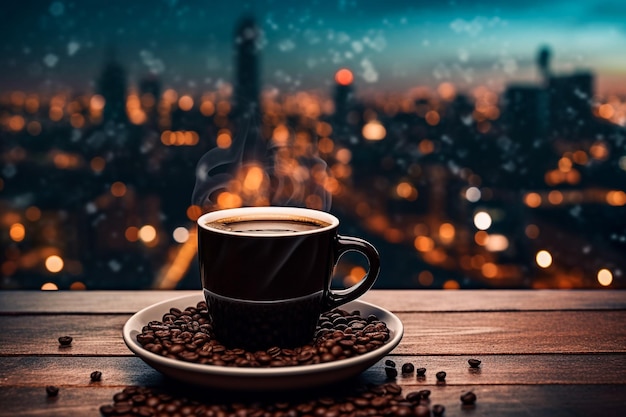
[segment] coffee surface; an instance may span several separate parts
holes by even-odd
[[[329,226],[330,224],[320,220],[307,217],[283,215],[256,215],[252,216],[240,216],[225,218],[212,222],[206,223],[206,226],[214,229],[240,233],[264,235],[265,234],[289,234],[299,232],[311,231]]]

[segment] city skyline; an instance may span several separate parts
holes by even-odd
[[[485,84],[497,91],[514,82],[535,82],[540,78],[535,69],[535,55],[540,47],[547,45],[554,51],[555,72],[592,71],[597,75],[596,91],[601,95],[626,94],[626,58],[615,52],[626,43],[625,14],[615,1],[569,3],[560,1],[548,4],[532,1],[515,5],[489,0],[476,5],[461,1],[451,4],[388,2],[383,5],[371,1],[330,3],[314,2],[305,6],[278,1],[216,3],[163,1],[152,4],[111,2],[106,6],[49,1],[30,0],[25,3],[6,5],[6,16],[10,18],[0,30],[3,54],[0,64],[0,90],[55,91],[68,88],[81,92],[92,91],[109,46],[114,46],[119,61],[126,67],[132,85],[148,74],[157,74],[165,86],[189,93],[215,89],[216,85],[233,79],[232,39],[234,23],[245,14],[253,16],[263,31],[260,44],[263,55],[261,66],[262,86],[285,92],[306,89],[327,90],[337,69],[344,66],[352,69],[360,92],[401,91],[420,85],[435,86],[442,82],[453,82],[461,91]]]

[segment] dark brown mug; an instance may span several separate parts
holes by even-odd
[[[210,212],[198,218],[198,252],[202,284],[216,339],[228,347],[238,347],[250,350],[266,349],[270,347],[294,347],[312,342],[317,321],[321,313],[356,299],[370,289],[378,276],[380,265],[379,254],[371,244],[359,238],[338,235],[339,220],[335,216],[321,211],[290,207],[247,207]],[[365,255],[369,264],[369,270],[363,279],[355,286],[342,290],[331,290],[332,273],[339,258],[348,251],[355,251]]]

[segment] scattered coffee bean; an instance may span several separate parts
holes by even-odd
[[[250,416],[254,417],[273,416],[377,416],[431,416],[428,404],[414,404],[402,395],[402,387],[391,382],[378,385],[358,386],[338,392],[332,396],[323,396],[315,399],[291,400],[248,399],[244,397],[235,401],[223,400],[221,396],[204,396],[202,400],[194,400],[181,396],[176,396],[145,387],[127,387],[113,396],[113,403],[100,406],[100,413],[104,416],[186,416],[190,415],[203,416]]]
[[[469,392],[464,393],[460,398],[464,406],[465,405],[473,405],[476,401],[477,398],[474,392],[469,391]]]
[[[426,368],[417,368],[416,371],[416,375],[422,377],[420,376],[425,376],[426,370]]]
[[[471,368],[478,368],[480,366],[481,362],[480,360],[476,359],[469,359],[468,362]]]
[[[102,372],[98,371],[95,371],[91,373],[90,376],[91,381],[95,382],[100,381],[102,376]]]
[[[388,359],[388,360],[385,361],[385,366],[392,367],[396,367],[396,365],[394,361]]]
[[[385,367],[385,372],[388,379],[394,379],[397,377],[398,373],[397,369],[393,367]]]
[[[45,387],[46,391],[48,397],[55,397],[57,396],[59,392],[59,388],[56,386],[50,385]]]
[[[414,369],[414,365],[411,363],[404,363],[401,368],[402,374],[409,374],[413,373]]]
[[[434,417],[442,417],[445,411],[445,407],[444,406],[439,404],[435,404],[432,408],[432,410]]]
[[[421,399],[428,400],[430,400],[429,399],[431,392],[430,390],[426,389],[422,390],[421,390],[417,393],[420,395]]]
[[[430,417],[431,413],[429,407],[425,405],[419,405],[414,408],[414,412],[413,415],[417,417]]]
[[[436,373],[436,379],[440,382],[444,382],[447,374],[446,373],[445,371],[440,371]]]
[[[373,315],[364,318],[356,314],[337,309],[322,314],[317,325],[314,338],[310,344],[289,349],[285,349],[276,346],[263,351],[250,352],[243,349],[226,347],[215,338],[205,302],[200,302],[194,307],[187,307],[184,311],[174,308],[162,316],[162,321],[150,321],[135,339],[148,351],[168,358],[208,365],[239,367],[273,367],[307,365],[335,361],[364,354],[377,349],[389,340],[390,332],[385,323]]]
[[[58,338],[58,341],[61,346],[70,346],[73,340],[74,339],[70,336],[62,336]]]

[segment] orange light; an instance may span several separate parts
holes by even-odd
[[[452,280],[449,280],[444,283],[443,288],[447,290],[456,290],[460,288],[460,284],[456,281]]]
[[[30,206],[25,212],[25,217],[30,221],[36,221],[40,219],[41,215],[41,211],[38,207],[34,206]]]
[[[599,116],[606,119],[610,119],[615,114],[615,110],[612,105],[607,103],[608,104],[603,104],[598,108],[598,112]]]
[[[528,207],[535,208],[540,206],[542,201],[541,197],[538,193],[532,192],[527,194],[524,198],[524,202]]]
[[[126,194],[127,190],[127,189],[126,185],[122,182],[119,181],[115,182],[111,185],[110,190],[111,194],[116,197],[122,197]]]
[[[15,223],[10,227],[9,231],[9,235],[12,240],[16,242],[21,242],[25,237],[25,227],[20,223]]]
[[[548,195],[548,200],[551,204],[556,205],[560,205],[563,201],[563,195],[560,191],[556,190],[552,190]]]
[[[425,236],[417,236],[414,241],[414,245],[417,250],[421,252],[427,252],[433,249],[434,248],[434,244],[433,240],[429,237]]]
[[[233,208],[241,207],[243,202],[240,196],[236,194],[228,192],[223,192],[218,195],[217,199],[217,203],[220,209]]]
[[[386,130],[384,126],[377,120],[372,120],[364,125],[362,129],[362,134],[365,139],[373,141],[383,140],[386,136]]]
[[[79,291],[86,290],[86,286],[84,283],[77,281],[75,282],[73,282],[70,286],[70,290],[75,290]]]
[[[434,126],[438,125],[440,121],[440,117],[439,113],[433,110],[426,112],[425,119],[426,121],[429,125]]]
[[[49,282],[42,284],[41,290],[46,291],[53,291],[58,290],[58,286],[56,284]]]
[[[105,168],[106,162],[103,157],[96,156],[91,160],[90,165],[91,169],[96,173],[102,172]]]
[[[194,104],[194,101],[192,97],[188,95],[182,95],[178,101],[178,105],[180,109],[184,111],[188,111],[192,109]]]
[[[332,152],[334,148],[334,143],[331,138],[326,137],[324,137],[319,140],[318,144],[318,148],[320,152],[328,154]]]
[[[423,286],[430,286],[434,282],[434,278],[433,274],[429,271],[423,271],[419,273],[418,278],[418,282]]]
[[[533,224],[529,224],[531,225],[526,226],[525,231],[526,236],[531,239],[536,239],[539,235],[540,232],[539,227]]]
[[[53,273],[57,273],[61,271],[62,270],[64,266],[64,262],[62,258],[57,255],[52,255],[48,257],[47,257],[45,261],[45,266],[48,271]]]
[[[217,135],[216,143],[219,148],[225,149],[229,148],[232,144],[232,139],[229,133],[224,132]]]
[[[434,150],[434,144],[431,140],[427,139],[423,139],[418,145],[419,150],[422,155],[426,155],[432,153]]]
[[[447,243],[451,243],[455,236],[455,228],[452,224],[448,223],[444,223],[440,225],[439,230],[439,235],[442,242]]]
[[[136,242],[139,238],[139,230],[138,228],[134,226],[129,226],[125,231],[125,238],[130,242]]]
[[[263,182],[264,178],[264,172],[261,168],[257,166],[252,166],[254,167],[250,167],[246,173],[243,183],[243,186],[246,191],[253,192],[259,190]]]
[[[349,85],[353,82],[354,78],[353,73],[349,69],[343,68],[339,70],[338,70],[335,75],[335,80],[337,84],[345,86]]]
[[[286,145],[289,138],[289,131],[287,127],[285,125],[281,124],[276,127],[273,132],[273,138],[274,142],[278,145]]]
[[[191,205],[186,209],[186,214],[189,220],[194,221],[196,221],[202,214],[202,210],[200,206],[196,205]]]
[[[498,270],[497,266],[493,263],[489,262],[486,263],[481,266],[481,271],[483,275],[487,278],[494,278],[497,276]]]
[[[141,240],[146,243],[153,242],[157,237],[157,232],[153,225],[145,225],[139,229],[139,231],[138,235]]]
[[[440,96],[443,100],[450,101],[454,98],[456,94],[456,90],[452,83],[447,82],[443,82],[438,86],[437,91]]]
[[[200,107],[200,112],[201,112],[203,116],[208,117],[213,115],[215,111],[215,107],[212,101],[208,100],[204,101],[203,101]]]
[[[482,230],[475,232],[474,239],[475,241],[478,245],[483,246],[487,243],[488,235],[488,233],[483,230]]]

